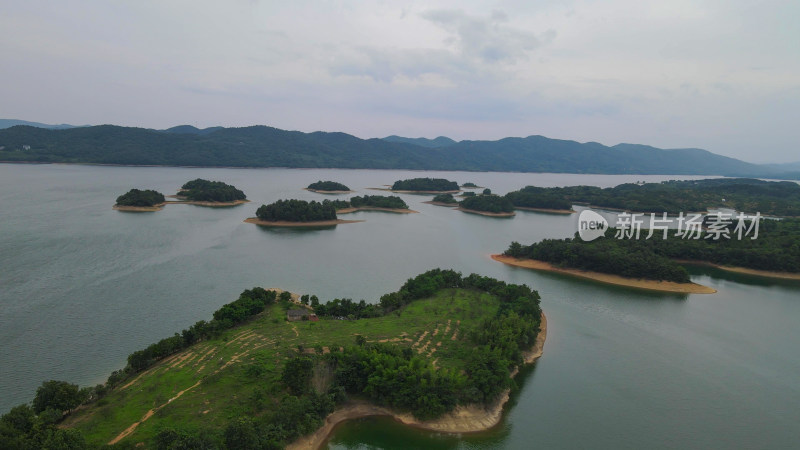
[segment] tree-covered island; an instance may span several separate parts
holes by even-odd
[[[512,203],[504,197],[490,194],[485,194],[466,197],[458,204],[458,210],[470,213],[479,214],[494,217],[511,217],[515,215]]]
[[[423,203],[426,203],[441,206],[446,206],[453,207],[458,206],[458,202],[451,193],[447,193],[443,194],[439,194],[433,197],[433,199]]]
[[[42,384],[31,407],[22,404],[0,418],[0,448],[96,448],[109,443],[124,448],[160,448],[279,449],[293,442],[316,449],[326,438],[330,424],[365,415],[392,415],[403,422],[443,432],[465,432],[482,430],[498,422],[517,368],[541,356],[546,327],[537,292],[524,285],[515,285],[474,274],[465,277],[455,271],[435,269],[408,280],[400,289],[370,304],[340,298],[322,304],[317,296],[301,296],[299,305],[290,294],[255,288],[243,291],[239,298],[216,311],[210,321],[201,321],[130,355],[125,369],[113,372],[106,383],[84,390],[65,382],[51,381]],[[314,307],[320,320],[287,321],[287,310]]]
[[[257,209],[255,218],[246,219],[245,222],[266,226],[303,226],[307,227],[320,226],[330,226],[345,223],[351,223],[360,221],[349,221],[338,219],[336,209],[333,202],[327,200],[322,202],[292,199],[288,200],[279,200],[268,205],[262,205]]]
[[[244,192],[233,186],[220,181],[211,181],[199,178],[185,183],[175,198],[186,202],[203,206],[232,206],[247,202]]]
[[[391,186],[390,190],[399,192],[422,193],[456,193],[461,190],[457,182],[439,178],[412,178],[414,179],[398,180]]]
[[[154,190],[146,190],[132,189],[117,198],[113,209],[125,211],[157,211],[161,209],[165,203],[165,198],[163,194]]]
[[[352,192],[349,187],[341,183],[336,182],[332,181],[318,181],[308,185],[306,189],[310,191],[319,193],[340,194],[344,194]]]
[[[335,201],[334,205],[338,213],[349,213],[359,211],[380,211],[400,213],[415,213],[418,212],[410,209],[404,200],[397,196],[366,195],[362,196],[356,196],[349,199],[349,201]]]
[[[738,178],[711,179],[678,181],[673,180],[656,183],[628,183],[609,188],[602,188],[591,186],[578,186],[547,188],[541,188],[529,186],[505,196],[517,207],[525,207],[570,210],[573,203],[587,204],[598,207],[641,212],[666,212],[670,214],[701,212],[716,208],[727,208],[754,214],[788,217],[800,216],[800,185],[794,182],[780,182]]]
[[[543,188],[531,186],[527,186],[522,189],[508,193],[504,196],[511,202],[515,209],[557,213],[572,213],[572,202],[549,190],[549,188]]]
[[[704,292],[689,280],[689,274],[683,266],[687,264],[701,264],[746,274],[781,278],[800,279],[800,219],[769,220],[761,219],[757,239],[746,236],[739,240],[731,223],[728,231],[730,238],[710,239],[703,238],[695,239],[676,236],[674,230],[668,232],[665,240],[661,231],[649,239],[645,239],[647,232],[638,239],[616,238],[616,229],[608,229],[604,237],[588,242],[577,237],[563,240],[548,239],[526,246],[513,242],[503,255],[493,255],[494,259],[509,264],[541,270],[561,272],[616,284],[679,292]],[[603,277],[605,273],[619,278]]]

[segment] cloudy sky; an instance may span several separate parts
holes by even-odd
[[[615,144],[622,142],[643,143],[665,148],[698,147],[754,162],[800,161],[800,33],[798,1],[571,0],[507,1],[433,1],[419,2],[195,0],[72,1],[0,0],[0,117],[51,123],[112,124],[157,128],[188,124],[200,127],[262,124],[300,131],[343,131],[364,138],[391,135],[485,139],[540,134],[548,137]]]

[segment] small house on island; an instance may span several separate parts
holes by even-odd
[[[297,321],[304,320],[317,321],[319,320],[317,316],[308,310],[304,309],[292,309],[287,311],[287,321]]]

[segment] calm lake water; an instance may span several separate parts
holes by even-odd
[[[263,286],[319,295],[322,300],[344,297],[374,301],[383,293],[394,291],[408,278],[436,266],[483,274],[515,283],[526,283],[540,292],[550,328],[543,357],[518,380],[520,386],[501,426],[489,432],[461,437],[406,429],[382,418],[353,421],[339,428],[329,445],[335,449],[460,448],[791,448],[800,443],[800,326],[800,284],[725,274],[711,269],[693,269],[693,281],[716,288],[715,295],[684,295],[649,293],[505,266],[488,258],[515,240],[524,243],[574,234],[576,217],[520,212],[512,219],[487,218],[422,203],[431,196],[400,195],[420,214],[398,215],[362,211],[347,217],[367,221],[320,230],[266,229],[241,222],[261,204],[283,198],[328,199],[300,189],[313,181],[329,179],[343,182],[363,195],[376,192],[364,190],[414,176],[440,176],[463,183],[471,181],[501,194],[527,185],[558,186],[581,184],[607,186],[634,181],[656,181],[676,177],[343,170],[147,168],[0,164],[0,412],[31,399],[41,381],[54,378],[89,385],[103,381],[112,370],[123,367],[128,354],[204,318],[248,287]],[[134,186],[173,193],[182,183],[198,177],[222,180],[243,189],[253,203],[233,208],[214,209],[174,204],[157,213],[123,213],[110,209],[116,197]]]

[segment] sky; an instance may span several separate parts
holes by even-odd
[[[511,136],[536,135],[604,144],[639,143],[664,148],[703,148],[716,153],[758,163],[800,161],[800,34],[798,1],[573,0],[505,1],[340,1],[164,0],[0,1],[0,117],[49,123],[110,124],[161,129],[183,124],[199,127],[265,125],[297,131],[342,131],[363,138],[396,135],[433,138],[442,135],[458,140],[493,140]]]

